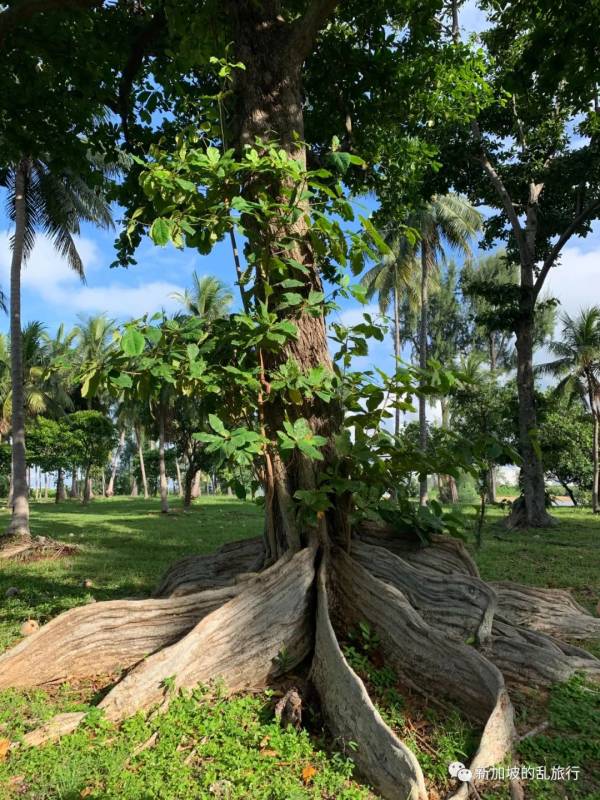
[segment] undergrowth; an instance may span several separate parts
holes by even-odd
[[[365,684],[371,698],[384,720],[414,753],[418,759],[429,787],[431,797],[435,796],[434,792],[444,792],[451,784],[447,766],[454,761],[468,762],[477,748],[479,735],[477,730],[456,711],[447,711],[431,705],[422,697],[404,687],[395,672],[384,660],[378,638],[368,624],[362,622],[356,630],[350,631],[342,647],[345,658]]]
[[[89,709],[83,727],[59,742],[35,749],[13,751],[0,765],[0,797],[5,798],[24,798],[28,800],[74,800],[85,797],[106,800],[212,800],[217,797],[225,800],[369,800],[374,795],[353,781],[353,763],[339,754],[328,754],[316,748],[307,731],[281,727],[274,719],[271,694],[226,697],[223,692],[199,688],[191,692],[174,697],[166,713],[148,717],[138,714],[118,728],[108,723],[97,709]],[[81,703],[65,702],[66,693],[51,704],[44,692],[3,692],[0,698],[2,737],[17,738],[56,711],[82,709]]]

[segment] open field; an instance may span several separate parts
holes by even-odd
[[[178,800],[182,798],[247,798],[283,800],[322,798],[356,800],[373,796],[353,780],[348,754],[330,752],[330,743],[320,734],[319,719],[310,720],[311,733],[280,730],[273,720],[271,696],[206,699],[200,690],[192,699],[179,699],[165,716],[148,721],[136,716],[118,732],[91,713],[87,727],[57,744],[0,759],[0,797],[73,800],[80,797]],[[69,607],[90,601],[147,595],[169,563],[191,552],[209,552],[229,540],[261,533],[261,509],[231,498],[204,498],[187,515],[178,510],[166,517],[159,514],[158,502],[118,498],[94,501],[88,509],[76,503],[32,505],[33,533],[53,536],[80,548],[76,554],[60,559],[3,565],[0,577],[0,650],[18,639],[20,624],[30,616],[42,623]],[[574,589],[576,598],[592,610],[599,598],[600,522],[587,510],[557,509],[558,527],[529,534],[506,533],[500,524],[503,511],[492,509],[484,533],[483,549],[474,553],[484,578]],[[579,780],[568,785],[533,780],[525,796],[537,800],[599,800],[600,784],[600,744],[596,719],[600,711],[599,695],[576,680],[548,694],[516,694],[519,728],[524,732],[547,720],[549,728],[521,743],[522,759],[527,763],[582,767]],[[0,740],[17,736],[58,711],[85,708],[102,687],[91,684],[48,692],[6,692],[0,695]],[[439,760],[464,757],[464,733],[455,722],[447,729],[436,730]],[[20,589],[16,598],[3,598],[10,585]],[[503,786],[488,797],[508,798]],[[433,757],[431,770],[440,774],[440,766]],[[81,586],[85,578],[93,581],[90,589]],[[589,647],[600,653],[597,642]]]

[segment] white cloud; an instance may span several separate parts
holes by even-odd
[[[41,301],[63,312],[105,313],[113,317],[135,317],[164,308],[170,312],[178,306],[168,295],[184,290],[182,286],[168,281],[157,280],[146,283],[140,282],[132,286],[115,280],[105,283],[104,279],[108,274],[97,245],[90,239],[81,236],[77,241],[77,248],[82,258],[90,285],[82,283],[77,275],[54,249],[51,242],[43,237],[38,237],[33,251],[22,273],[22,284],[24,289],[36,294]],[[0,233],[0,284],[8,289],[10,276],[10,248],[8,235]],[[100,267],[104,275],[99,280]]]
[[[547,280],[545,293],[557,298],[560,302],[560,312],[565,312],[572,316],[576,315],[582,308],[600,304],[600,246],[594,249],[586,251],[575,245],[571,245],[564,250],[559,266],[553,268],[550,272]]]

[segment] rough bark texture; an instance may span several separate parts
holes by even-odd
[[[11,537],[30,537],[29,512],[25,434],[24,387],[21,321],[21,271],[25,253],[24,249],[27,224],[26,195],[30,169],[29,159],[24,159],[17,167],[15,179],[15,229],[11,262],[10,285],[11,391],[12,416],[11,421],[12,456],[12,516],[7,530]]]
[[[428,244],[424,239],[421,244],[421,266],[420,307],[419,354],[419,365],[421,369],[426,369],[427,365],[428,304],[428,287],[430,267],[430,258]],[[419,445],[421,450],[424,454],[427,450],[428,438],[426,411],[426,397],[421,394],[418,399],[419,425]],[[421,505],[426,505],[428,496],[427,476],[423,476],[420,480],[419,487],[419,498]]]
[[[535,404],[533,362],[534,300],[526,295],[521,302],[521,315],[516,332],[518,406],[519,438],[519,447],[522,460],[521,473],[522,503],[516,503],[507,523],[512,527],[536,527],[553,525],[553,520],[546,510],[545,503],[545,484],[543,466],[533,439],[537,426],[537,417]],[[529,269],[525,267],[522,271],[522,283],[529,273]],[[522,285],[522,294],[526,291]]]
[[[168,513],[169,509],[168,494],[168,485],[165,460],[165,422],[166,410],[161,402],[158,409],[159,435],[159,486],[161,513]]]
[[[327,586],[326,561],[319,570],[315,650],[311,673],[311,678],[319,694],[325,719],[331,732],[339,743],[357,742],[358,746],[352,755],[361,772],[383,797],[396,797],[400,787],[406,800],[427,800],[424,777],[418,761],[410,750],[386,725],[370,699],[363,683],[346,662],[339,645],[330,619]]]

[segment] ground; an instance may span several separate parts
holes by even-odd
[[[177,699],[166,714],[145,720],[137,716],[117,732],[92,713],[84,728],[55,745],[28,752],[3,754],[3,743],[60,711],[85,708],[104,688],[100,683],[63,687],[50,692],[5,692],[0,695],[0,798],[24,797],[33,800],[74,800],[79,797],[172,800],[215,797],[281,800],[308,798],[355,800],[374,796],[352,776],[351,751],[338,753],[321,733],[319,718],[307,719],[310,732],[281,731],[272,718],[276,695],[234,697],[208,696],[200,687],[193,697]],[[175,513],[163,516],[157,502],[115,498],[95,501],[87,510],[76,503],[37,503],[32,510],[33,533],[53,536],[80,548],[74,556],[37,562],[4,564],[0,578],[0,651],[20,638],[20,625],[30,617],[41,623],[72,606],[96,600],[148,595],[165,567],[188,552],[210,552],[228,540],[261,533],[261,510],[230,498],[205,498],[185,515],[174,503]],[[484,578],[572,589],[577,599],[592,611],[599,599],[600,522],[587,510],[557,509],[560,527],[531,534],[505,533],[498,523],[503,511],[492,509],[484,533],[482,550],[473,551]],[[523,692],[515,695],[520,733],[527,733],[542,723],[549,723],[539,734],[524,739],[519,747],[523,764],[571,767],[581,768],[577,782],[527,780],[526,797],[535,800],[600,800],[599,694],[577,679],[546,694]],[[413,709],[413,699],[398,696],[395,679],[377,659],[368,632],[358,631],[346,645],[347,657],[375,692],[381,712],[416,750],[427,774],[435,781],[444,781],[446,761],[466,759],[474,741],[468,726],[458,718],[433,719],[428,709]],[[485,798],[508,798],[505,784],[485,794]],[[20,590],[15,597],[3,599],[10,586]],[[589,646],[600,656],[598,642]]]

